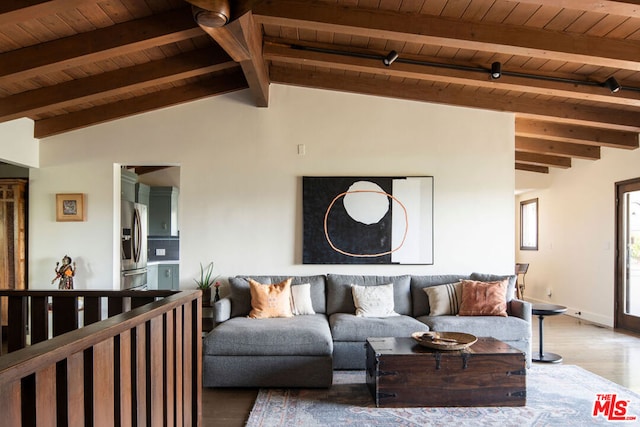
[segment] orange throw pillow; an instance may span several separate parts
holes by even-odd
[[[252,309],[247,317],[255,318],[292,317],[291,304],[291,292],[290,287],[292,279],[290,278],[278,284],[262,284],[252,279],[249,279],[251,299],[251,303]]]
[[[462,298],[459,311],[459,316],[500,316],[507,317],[506,295],[508,280],[492,282],[484,282],[468,280],[462,280]]]

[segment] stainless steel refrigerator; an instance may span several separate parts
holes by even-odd
[[[137,203],[121,200],[121,289],[146,289],[147,281],[147,206]]]

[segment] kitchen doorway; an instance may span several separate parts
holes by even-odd
[[[144,289],[155,290],[166,289],[179,290],[179,272],[180,254],[179,217],[180,166],[172,165],[136,166],[128,165],[122,167],[121,173],[122,195],[122,203],[133,202],[135,206],[145,211],[147,228],[141,232],[144,236],[144,261],[136,265],[136,273],[144,276]],[[121,268],[123,276],[130,273],[122,263]],[[129,237],[123,228],[123,240]]]
[[[615,291],[615,327],[635,332],[640,334],[640,178],[616,183],[616,245],[617,249]]]

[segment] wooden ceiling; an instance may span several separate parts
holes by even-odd
[[[41,138],[164,107],[249,87],[257,107],[268,107],[270,82],[516,113],[515,169],[546,173],[550,168],[570,168],[573,158],[598,160],[601,148],[637,149],[640,129],[640,0],[315,0],[252,0],[161,0],[1,0],[0,5],[0,122],[27,116],[35,121],[35,136]],[[612,75],[623,88],[615,94],[602,85]],[[492,80],[490,70],[493,63],[500,62],[502,77]],[[381,59],[396,50],[399,58],[387,67]]]

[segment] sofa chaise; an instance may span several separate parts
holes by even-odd
[[[214,303],[214,320],[216,326],[203,340],[203,382],[205,387],[331,387],[334,369],[365,370],[365,342],[368,337],[410,336],[415,331],[453,331],[470,333],[479,336],[491,336],[506,342],[524,353],[528,367],[531,360],[531,307],[529,303],[514,298],[516,277],[474,273],[470,275],[398,276],[366,276],[333,274],[309,276],[238,276],[229,278],[230,295]],[[452,314],[434,315],[425,288],[448,285],[462,280],[485,282],[506,281],[506,316],[484,315],[461,316]],[[307,284],[312,314],[278,318],[256,319],[247,317],[252,309],[250,278],[264,285],[277,284],[291,277],[291,289]],[[394,315],[383,317],[361,317],[356,315],[352,286],[366,287],[365,291],[375,290],[369,287],[388,287],[392,284]]]

